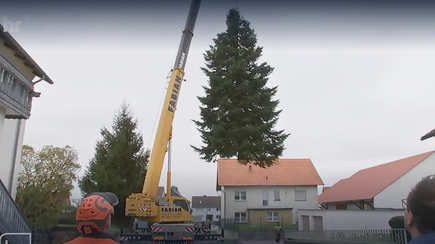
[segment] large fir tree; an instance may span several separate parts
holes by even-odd
[[[226,32],[217,34],[217,38],[213,39],[214,43],[204,55],[206,67],[201,68],[208,77],[208,86],[204,88],[206,96],[198,98],[202,105],[200,109],[201,121],[194,121],[200,133],[205,146],[199,147],[191,146],[200,154],[201,158],[209,162],[216,161],[217,157],[227,158],[236,157],[241,164],[253,163],[261,167],[269,167],[283,153],[285,140],[289,135],[282,130],[278,131],[274,130],[281,109],[277,111],[278,100],[271,100],[277,91],[277,86],[269,89],[266,85],[273,68],[265,62],[257,64],[262,52],[262,47],[257,46],[257,37],[249,22],[242,17],[237,9],[232,9],[228,12],[226,21],[227,27]]]
[[[115,115],[111,131],[104,127],[101,130],[102,139],[96,143],[95,152],[93,159],[91,159],[84,175],[79,181],[79,186],[83,195],[93,192],[109,191],[114,193],[118,196],[120,203],[115,208],[115,216],[114,220],[129,220],[125,216],[125,199],[132,193],[141,192],[149,158],[149,150],[145,150],[143,146],[143,139],[141,133],[137,131],[138,122],[137,122],[125,101]]]

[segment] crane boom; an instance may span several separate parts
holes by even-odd
[[[182,38],[180,44],[178,53],[175,61],[174,68],[174,69],[178,67],[182,70],[184,70],[186,63],[187,57],[190,47],[192,38],[194,34],[193,33],[195,26],[199,10],[201,4],[201,0],[193,0],[192,3],[187,20],[185,27],[183,31]]]
[[[144,194],[148,197],[152,198],[156,197],[163,166],[165,155],[167,151],[168,142],[171,140],[172,134],[172,125],[184,75],[184,71],[190,47],[194,29],[201,2],[201,0],[193,0],[191,6],[180,44],[177,56],[167,89],[164,104],[161,113],[156,135],[153,146],[142,192]],[[167,177],[171,177],[169,173]]]
[[[202,0],[192,0],[187,22],[183,32],[181,41],[166,93],[163,107],[160,116],[160,118],[142,191],[141,193],[132,193],[126,200],[125,215],[135,217],[131,233],[125,233],[121,231],[120,239],[124,240],[128,240],[128,243],[142,243],[146,241],[151,241],[155,243],[167,244],[176,242],[190,244],[196,243],[196,241],[210,241],[223,240],[224,233],[220,234],[215,234],[210,232],[210,227],[205,228],[197,227],[193,221],[192,211],[188,200],[180,194],[176,188],[171,189],[171,153],[172,125],[180,93],[182,83],[184,80],[184,71],[196,21],[200,6]],[[157,196],[157,192],[166,153],[168,151],[168,162],[167,191],[166,196]]]

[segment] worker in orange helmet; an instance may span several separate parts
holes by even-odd
[[[115,194],[108,192],[96,192],[87,195],[78,207],[76,214],[76,219],[77,229],[82,235],[64,244],[114,244],[120,244],[116,240],[114,236],[107,232],[107,230],[111,224],[111,215],[114,214],[114,207],[120,202]]]

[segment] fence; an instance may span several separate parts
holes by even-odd
[[[222,218],[217,224],[221,229],[234,231],[237,232],[271,232],[278,221],[276,222],[267,222],[267,220],[259,219],[259,224],[251,224],[244,222],[237,221],[239,220],[235,218]],[[284,218],[283,218],[279,221],[283,230],[297,230],[297,226],[296,224],[292,224],[291,221],[286,222]]]
[[[285,232],[285,238],[308,241],[316,241],[336,243],[339,242],[359,243],[382,244],[407,244],[409,239],[408,235],[406,230],[402,229],[390,229],[386,230],[345,230],[323,231],[293,231],[289,230]]]
[[[1,180],[0,181],[0,233],[31,233],[31,227],[23,216],[22,212],[18,208]],[[9,243],[24,243],[28,242],[28,236],[9,236],[5,238],[9,239]]]
[[[37,231],[33,230],[32,233],[32,244],[45,244],[52,243],[53,237],[51,231]]]

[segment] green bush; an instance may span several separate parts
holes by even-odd
[[[120,234],[120,230],[117,226],[113,226],[113,224],[108,230],[109,233],[116,237],[118,237]]]
[[[400,243],[403,237],[403,232],[402,232],[396,229],[405,229],[404,216],[395,216],[390,219],[388,223],[393,230],[392,235],[393,240],[398,240],[399,242]],[[407,230],[406,233],[406,238],[408,242],[411,241],[412,238],[409,232]]]
[[[395,216],[390,219],[388,223],[392,229],[405,229],[404,218],[404,216]]]

